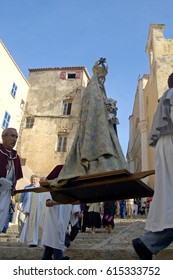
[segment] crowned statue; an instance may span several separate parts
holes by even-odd
[[[81,102],[81,108],[78,129],[69,153],[59,176],[50,184],[55,187],[59,185],[57,184],[64,181],[66,183],[69,179],[84,175],[122,169],[127,169],[127,164],[121,148],[115,127],[118,123],[116,101],[107,97],[105,87],[106,76],[108,73],[108,67],[105,58],[100,58],[95,64],[93,68],[93,75],[88,84],[83,94]]]

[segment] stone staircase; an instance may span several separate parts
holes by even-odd
[[[141,218],[137,219],[126,219],[122,220],[117,218],[115,221],[115,226],[113,232],[109,235],[104,228],[98,229],[95,234],[89,233],[88,229],[85,233],[79,233],[74,241],[72,242],[70,247],[66,249],[64,255],[68,255],[71,260],[137,260],[138,258],[132,247],[131,242],[132,239],[137,237],[144,233],[145,218]],[[0,234],[0,260],[41,260],[43,253],[44,248],[28,248],[28,246],[19,242],[18,237],[18,230],[17,225],[11,224],[6,234]],[[173,260],[173,245],[170,245],[169,247],[158,254],[153,259],[169,260]]]

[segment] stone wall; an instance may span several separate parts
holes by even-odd
[[[71,146],[77,130],[81,103],[81,97],[89,79],[86,69],[84,67],[72,68],[65,67],[67,68],[43,69],[36,69],[30,70],[29,81],[31,87],[28,94],[26,110],[22,121],[20,133],[20,140],[18,143],[18,151],[22,158],[25,159],[25,165],[33,171],[37,175],[40,177],[45,176],[58,164],[62,164],[64,163]],[[57,152],[58,136],[60,135],[67,138],[67,148],[65,152]],[[71,113],[68,115],[64,115],[62,111],[65,102],[72,102]],[[27,118],[33,119],[33,126],[29,128],[26,125]],[[68,73],[78,74],[77,78],[68,79],[67,77]],[[65,73],[65,76],[61,75]]]

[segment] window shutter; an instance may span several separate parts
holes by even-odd
[[[66,71],[62,71],[60,74],[60,79],[66,79]]]
[[[79,79],[81,74],[81,71],[77,70],[79,71],[76,71],[76,79]]]

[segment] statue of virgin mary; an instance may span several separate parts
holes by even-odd
[[[121,148],[115,127],[118,122],[116,115],[117,109],[115,100],[107,98],[105,87],[104,85],[108,71],[107,63],[105,58],[100,58],[100,60],[96,62],[93,68],[93,76],[89,82],[83,94],[81,105],[80,117],[78,129],[73,143],[64,165],[57,179],[52,182],[51,185],[55,186],[64,180],[65,183],[69,179],[89,174],[116,170],[121,169],[127,169],[126,161]]]

